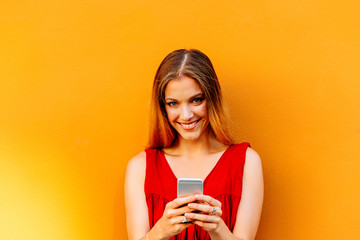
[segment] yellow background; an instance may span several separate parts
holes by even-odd
[[[265,182],[265,202],[257,239],[269,240],[290,239],[360,239],[359,223],[360,219],[360,120],[360,1],[323,0],[195,1],[148,1],[80,0],[28,1],[1,0],[0,6],[0,240],[126,239],[123,185],[127,160],[144,149],[148,131],[148,115],[152,80],[159,63],[168,52],[180,48],[199,48],[212,59],[228,103],[238,141],[249,141],[262,158]]]

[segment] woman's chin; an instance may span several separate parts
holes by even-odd
[[[183,134],[180,134],[181,138],[186,141],[195,141],[199,139],[200,139],[201,135],[202,134],[196,133],[187,133]]]

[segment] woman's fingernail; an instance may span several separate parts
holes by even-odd
[[[192,208],[190,207],[194,207],[194,204],[190,203],[189,202],[188,207]]]

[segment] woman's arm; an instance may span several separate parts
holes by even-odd
[[[130,160],[127,166],[126,173],[124,190],[125,190],[126,221],[128,236],[128,240],[137,240],[142,238],[146,240],[146,235],[149,229],[148,211],[144,191],[144,186],[146,163],[146,152],[142,152]]]
[[[243,178],[243,186],[241,199],[237,214],[236,223],[232,234],[221,218],[221,203],[217,200],[209,196],[201,195],[197,195],[196,199],[207,203],[207,205],[201,204],[189,204],[190,207],[199,211],[208,213],[210,215],[190,213],[184,215],[194,220],[193,222],[201,227],[208,232],[212,240],[224,240],[222,239],[231,240],[254,240],[259,224],[261,214],[263,199],[263,177],[261,160],[257,153],[250,148],[247,148]]]
[[[237,214],[236,223],[233,232],[233,234],[241,239],[250,240],[255,239],[260,220],[263,202],[264,192],[263,174],[261,160],[257,152],[250,148],[248,148],[246,154],[245,164],[244,169],[243,182],[242,197],[240,203]]]

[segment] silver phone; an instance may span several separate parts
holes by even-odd
[[[203,194],[203,180],[198,178],[180,178],[178,179],[177,192],[177,197],[181,197],[198,194]]]
[[[191,195],[199,194],[203,194],[203,180],[198,178],[179,178],[178,180],[177,193],[177,197],[183,197]],[[181,223],[189,223],[189,221],[185,218],[183,222]],[[192,211],[195,212],[199,212],[197,211]]]

